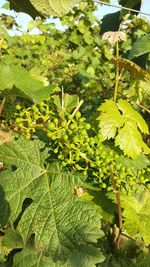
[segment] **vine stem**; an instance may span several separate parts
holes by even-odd
[[[112,183],[114,190],[116,198],[118,211],[118,217],[119,231],[118,235],[114,243],[117,246],[115,247],[119,247],[119,245],[121,241],[122,235],[121,237],[122,231],[122,212],[120,196],[120,192],[118,186],[117,188],[115,177],[112,168],[110,168],[110,173],[112,181]],[[114,98],[114,102],[116,103],[118,89],[120,77],[119,68],[119,43],[117,40],[116,45],[116,74],[115,81]]]
[[[0,115],[1,115],[6,101],[6,97],[4,97],[0,106]]]
[[[116,72],[115,83],[114,98],[114,102],[116,102],[117,94],[119,83],[119,78],[120,80],[119,73],[119,61],[118,63],[119,59],[119,44],[117,40],[116,45]]]
[[[80,100],[80,101],[76,107],[72,114],[73,119],[76,113],[80,108],[84,101],[82,100]],[[68,126],[71,122],[71,121],[70,119],[67,124]]]
[[[122,227],[122,210],[121,206],[120,193],[119,189],[116,184],[116,182],[112,168],[110,168],[110,173],[112,180],[112,182],[114,189],[116,197],[118,212],[118,217],[119,231],[118,235],[114,243],[115,243],[116,247],[119,247],[120,241],[121,243]]]

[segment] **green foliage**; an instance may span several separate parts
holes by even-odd
[[[47,78],[51,83],[58,84],[61,89],[62,85],[66,93],[77,93],[79,97],[86,100],[87,104],[87,109],[94,109],[93,102],[97,108],[103,96],[103,91],[108,96],[112,94],[112,89],[114,82],[114,65],[110,60],[112,56],[108,45],[104,44],[99,35],[100,22],[93,14],[97,7],[92,1],[84,2],[80,5],[75,7],[69,14],[63,16],[61,19],[62,24],[68,27],[65,32],[58,30],[50,23],[45,23],[38,19],[34,23],[43,34],[38,35],[32,34],[24,34],[20,36],[3,36],[2,55],[2,62],[12,64],[12,60],[15,65],[20,65],[30,71],[30,73],[37,72],[43,77]]]
[[[84,194],[83,197],[83,198],[93,202],[99,208],[102,215],[103,220],[108,223],[108,222],[113,223],[114,223],[114,213],[117,212],[117,208],[115,204],[110,200],[104,192],[94,190],[90,190]]]
[[[134,49],[138,40],[149,36],[149,23],[145,20],[123,11],[113,15],[113,24],[110,16],[106,16],[102,23],[94,16],[98,6],[95,2],[90,0],[81,2],[68,13],[62,16],[60,20],[65,27],[64,31],[57,30],[54,24],[39,18],[29,23],[27,33],[22,33],[13,16],[1,15],[0,30],[0,57],[1,63],[0,86],[0,201],[0,266],[14,267],[33,266],[82,267],[107,266],[118,267],[134,266],[144,267],[149,265],[148,247],[150,242],[148,231],[149,225],[149,196],[150,182],[149,131],[146,121],[149,125],[149,68],[150,64],[148,50],[138,48]],[[34,17],[44,16],[66,12],[74,1],[38,1],[34,0],[21,2],[17,0],[10,1],[11,7],[18,11],[23,10]],[[123,37],[122,42],[112,47],[102,39],[99,32],[117,30],[119,26],[120,31],[113,33],[113,37]],[[141,1],[121,1],[120,4],[126,7],[140,9]],[[14,29],[20,32],[20,36],[10,36],[9,29]],[[127,58],[134,52],[136,54],[133,62]],[[117,101],[112,101],[114,87]],[[31,34],[34,28],[39,31],[39,34]],[[61,3],[66,4],[61,7]]]
[[[92,255],[101,261],[103,259],[100,252],[95,248],[95,252],[88,243],[96,243],[97,239],[101,237],[103,233],[99,230],[100,224],[100,214],[94,206],[88,202],[75,195],[74,194],[74,188],[82,183],[81,177],[70,173],[66,173],[61,170],[57,164],[44,167],[44,162],[48,155],[46,151],[40,152],[43,146],[43,144],[38,141],[31,142],[20,139],[9,145],[0,146],[0,154],[3,159],[4,165],[8,167],[1,174],[1,186],[5,192],[5,199],[10,207],[11,213],[7,214],[7,221],[0,221],[3,225],[9,220],[12,226],[14,221],[18,220],[17,228],[23,240],[23,244],[27,244],[30,237],[35,233],[35,240],[34,240],[37,256],[38,257],[38,250],[42,250],[44,255],[48,255],[52,257],[54,261],[66,261],[74,249],[86,259],[84,253],[92,256],[89,256],[93,262]],[[24,211],[23,204],[26,199],[33,201],[28,202],[25,210]],[[0,212],[3,219],[4,209],[4,205]],[[87,249],[79,248],[86,245]],[[23,207],[23,214],[21,211]]]
[[[125,7],[138,10],[140,9],[142,2],[141,0],[135,0],[131,2],[132,1],[126,0],[119,0],[119,4],[123,6],[124,7]]]
[[[123,150],[124,154],[134,159],[137,156],[143,151],[149,154],[150,150],[143,141],[142,138],[140,131],[145,134],[148,133],[148,127],[145,122],[144,120],[138,112],[134,110],[130,104],[125,100],[120,99],[117,104],[111,100],[106,100],[106,102],[102,104],[98,110],[102,112],[98,119],[100,121],[99,124],[100,132],[103,136],[104,140],[112,138],[115,138],[115,145],[120,147]]]
[[[60,16],[64,13],[68,11],[68,10],[72,5],[77,4],[77,1],[73,0],[68,0],[70,1],[64,0],[57,0],[57,2],[52,0],[41,0],[43,1],[35,0],[26,0],[22,2],[21,2],[17,0],[8,0],[10,3],[10,8],[13,9],[18,12],[24,12],[30,15],[34,18],[38,16],[46,16],[48,17],[52,15],[55,16]]]
[[[36,102],[38,102],[49,97],[49,95],[58,90],[56,85],[51,85],[46,87],[39,79],[32,78],[32,77],[29,72],[28,72],[24,69],[21,67],[13,65],[2,65],[1,67],[0,80],[0,91],[9,90],[15,89],[14,88],[14,87],[20,90],[21,92],[15,90],[14,93],[10,91],[10,94],[27,97],[35,101]]]
[[[137,235],[137,234],[141,236],[146,244],[149,244],[150,242],[150,236],[148,231],[147,230],[150,226],[150,214],[149,209],[150,197],[149,192],[143,193],[145,192],[141,192],[140,194],[139,192],[139,196],[131,196],[125,197],[127,196],[122,196],[122,206],[124,210],[123,212],[123,216],[125,220],[124,225],[125,228],[128,233],[133,237]]]
[[[102,20],[101,34],[102,34],[108,31],[118,31],[123,20],[125,15],[129,13],[129,12],[125,10],[122,10],[117,12],[108,14],[104,16],[104,18]],[[124,7],[137,10],[140,10],[142,2],[141,0],[135,0],[131,2],[130,0],[119,0],[119,4]],[[137,13],[131,12],[132,13],[136,15],[137,15]],[[115,24],[114,22],[115,20]]]
[[[135,78],[137,80],[148,80],[150,79],[150,75],[148,71],[145,70],[138,65],[132,61],[128,59],[123,58],[119,58],[118,62],[119,64],[119,69],[122,70],[124,69],[130,72],[133,78]]]
[[[117,159],[117,163],[120,163],[118,164],[122,163],[123,165],[124,166],[128,168],[131,168],[135,174],[136,172],[137,174],[137,171],[147,168],[148,164],[149,166],[149,161],[147,157],[144,155],[139,155],[141,156],[137,156],[135,160],[133,160],[127,157],[121,156]]]
[[[24,135],[27,140],[32,138],[35,136],[41,136],[46,143],[50,144],[49,158],[53,161],[57,160],[64,166],[82,172],[84,176],[88,175],[92,185],[96,184],[95,183],[103,189],[109,191],[113,190],[110,172],[110,165],[113,169],[117,179],[116,184],[122,189],[128,190],[137,183],[149,186],[148,172],[146,171],[143,178],[143,173],[138,172],[138,170],[144,169],[149,165],[149,161],[146,157],[142,155],[133,160],[122,156],[121,151],[116,151],[110,142],[109,144],[102,143],[103,139],[101,133],[95,133],[95,129],[86,119],[78,109],[82,103],[75,95],[69,96],[68,94],[64,94],[61,100],[58,95],[54,95],[47,101],[43,101],[36,105],[35,104],[27,108],[24,108],[18,104],[16,106],[15,118],[11,117],[11,124],[14,125],[14,130],[23,135]],[[70,99],[69,109],[66,109],[64,99]],[[143,120],[139,119],[139,126],[143,127]],[[117,129],[114,127],[113,131]],[[114,104],[112,100],[113,106],[114,108]]]
[[[142,55],[150,52],[150,46],[149,48],[150,38],[150,34],[149,34],[142,36],[143,37],[137,39],[135,43],[133,45],[132,49],[129,54],[129,59],[132,59],[138,57]]]
[[[86,247],[82,246],[79,250],[74,250],[74,251],[69,260],[63,264],[59,263],[55,263],[48,257],[43,255],[43,252],[38,251],[31,249],[25,249],[20,253],[16,254],[14,261],[13,267],[25,267],[27,263],[29,267],[33,266],[33,264],[36,266],[40,265],[44,267],[50,267],[48,266],[57,267],[74,267],[78,266],[85,267],[95,267],[95,264],[98,263],[104,259],[102,255],[100,253],[98,249],[93,250],[93,249],[91,245],[90,245]]]
[[[64,94],[63,92],[62,97],[61,101],[58,95],[53,96],[54,102],[57,107],[59,112],[62,113],[68,112],[74,108],[79,104],[79,99],[77,95],[70,95],[66,93]]]

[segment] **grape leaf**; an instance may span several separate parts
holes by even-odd
[[[127,10],[122,10],[117,12],[108,14],[103,17],[101,27],[101,34],[108,31],[118,31],[119,29],[120,24],[122,21],[126,13],[129,13],[129,11]],[[136,0],[132,1],[128,0],[120,0],[119,3],[121,5],[124,7],[130,8],[138,10],[140,10],[141,5],[142,1],[140,0]],[[136,15],[138,14],[133,11],[131,13],[136,14]],[[114,22],[115,20],[115,24]]]
[[[135,175],[139,169],[140,170],[141,170],[145,168],[150,165],[150,162],[146,156],[141,154],[142,155],[137,156],[135,160],[133,160],[127,157],[121,156],[116,159],[116,161],[119,165],[120,163],[127,168],[133,169],[132,170]]]
[[[53,97],[55,105],[56,105],[59,112],[59,114],[64,116],[64,113],[69,112],[78,105],[79,101],[79,99],[77,95],[70,95],[66,93],[64,93],[62,97],[62,99],[59,99],[61,98],[57,95],[54,95]]]
[[[132,61],[128,59],[124,58],[119,58],[118,61],[119,65],[119,69],[121,70],[124,69],[129,71],[132,75],[132,77],[133,77],[139,80],[143,80],[150,79],[150,75],[148,71],[145,70],[138,65]],[[114,59],[111,60],[114,62]]]
[[[120,99],[118,102],[118,108],[122,111],[123,117],[127,119],[127,121],[130,119],[136,123],[137,123],[137,125],[141,131],[141,132],[145,133],[145,134],[149,132],[148,127],[146,123],[140,114],[132,108],[132,106],[125,100]]]
[[[17,230],[21,236],[25,245],[34,233],[35,237],[35,248],[38,250],[43,251],[44,255],[50,255],[54,261],[58,260],[63,262],[70,258],[74,250],[80,251],[82,246],[88,246],[88,244],[95,244],[99,238],[103,235],[100,229],[100,220],[101,216],[99,211],[94,204],[75,195],[74,192],[75,187],[83,184],[81,177],[70,173],[65,173],[57,164],[48,166],[45,169],[45,160],[48,156],[47,151],[43,151],[43,143],[36,141],[26,141],[22,137],[10,144],[0,145],[0,158],[3,159],[4,165],[4,169],[0,174],[0,178],[1,186],[5,193],[5,199],[9,205],[9,220],[12,225],[17,219],[18,221]],[[26,209],[22,211],[23,205],[25,200],[31,200]],[[2,210],[0,206],[0,212],[2,217],[5,210],[4,204]],[[101,254],[99,251],[99,261],[101,261]]]
[[[142,2],[141,0],[135,0],[131,2],[130,0],[119,0],[119,4],[123,6],[124,7],[130,8],[133,9],[140,10],[140,9]]]
[[[4,237],[0,236],[0,267],[2,263],[5,264],[6,260],[6,256],[10,253],[11,249],[6,246],[2,243],[2,238]]]
[[[116,134],[117,128],[121,128],[119,127],[123,126],[123,122],[122,117],[117,107],[117,106],[114,101],[110,100],[106,100],[105,103],[104,103],[100,106],[98,110],[102,112],[98,119],[100,121],[99,124],[99,128],[100,126],[102,136],[106,139],[114,138]]]
[[[79,102],[79,99],[77,95],[70,95],[66,93],[65,92],[63,100],[64,102],[64,109],[66,110],[70,110],[76,107]]]
[[[41,252],[34,249],[28,248],[24,249],[21,253],[17,253],[14,259],[13,267],[26,267],[26,266],[30,267],[34,266],[51,267],[78,267],[76,266],[85,267],[95,267],[95,264],[100,262],[105,259],[104,258],[98,249],[93,248],[91,245],[89,245],[85,247],[84,246],[79,249],[81,250],[74,250],[73,253],[68,261],[63,264],[54,262],[51,258],[44,255],[42,251]]]
[[[18,12],[24,12],[30,15],[34,18],[38,17],[36,16],[41,16],[48,17],[52,15],[53,16],[60,16],[67,12],[69,9],[71,7],[79,2],[80,1],[74,0],[32,0],[26,0],[22,1],[18,0],[8,0],[10,3],[10,8],[13,9]]]
[[[108,222],[114,222],[114,215],[117,211],[117,207],[107,196],[104,192],[100,191],[88,190],[90,191],[84,193],[83,198],[93,202],[99,208],[102,215],[103,220],[107,221]]]
[[[130,120],[126,122],[123,128],[119,129],[118,134],[115,139],[115,144],[120,147],[120,149],[124,151],[124,154],[129,156],[134,159],[136,156],[141,154],[142,150],[148,153],[149,151],[150,153],[149,149],[145,143],[143,142],[142,137],[136,126],[136,123]]]
[[[140,101],[141,102],[143,102],[144,98],[146,100],[150,99],[150,79],[148,79],[145,81],[141,80],[138,85],[138,93]]]
[[[44,86],[44,83],[40,81],[37,79],[33,78],[29,72],[23,68],[19,66],[13,65],[7,65],[3,64],[5,65],[1,65],[0,80],[0,91],[4,91],[5,89],[12,90],[14,86],[20,90],[23,94],[20,96],[25,96],[32,99],[36,102],[39,102],[48,98],[50,94],[58,90],[57,86],[55,85]],[[15,90],[15,94],[16,96],[16,92]]]
[[[137,39],[133,45],[132,50],[130,52],[128,57],[130,58],[128,59],[132,59],[138,57],[142,55],[150,52],[150,33],[149,33],[145,35],[140,37],[140,38]]]
[[[145,133],[146,135],[148,132],[148,127],[146,123],[140,114],[132,108],[132,106],[125,100],[120,99],[117,104],[111,100],[106,100],[106,102],[102,104],[98,110],[102,112],[98,118],[99,122],[100,121],[99,125],[100,131],[104,139],[104,140],[112,138],[115,138],[115,145],[121,147],[119,148],[123,150],[124,154],[134,159],[143,151],[146,153],[150,153],[150,150],[147,145],[143,142],[141,132]]]
[[[150,262],[150,257],[149,250],[147,253],[143,253],[139,254],[136,260],[136,266],[139,267],[143,267],[147,266],[148,267]]]
[[[10,9],[12,9],[18,12],[23,12],[29,14],[31,16],[35,19],[37,17],[42,15],[34,8],[35,7],[31,4],[30,0],[21,1],[19,0],[7,0],[10,4]]]
[[[5,234],[2,239],[2,245],[8,249],[13,250],[13,249],[22,248],[24,247],[23,241],[19,233],[17,233],[19,232],[13,229],[9,228],[5,231]]]
[[[149,233],[150,225],[150,194],[148,191],[144,194],[141,194],[141,197],[138,199],[132,196],[122,196],[121,199],[122,206],[124,210],[123,211],[123,217],[125,218],[124,227],[128,233],[132,236],[134,236],[137,234],[138,234],[143,238],[145,243],[148,244],[150,243],[150,231]]]

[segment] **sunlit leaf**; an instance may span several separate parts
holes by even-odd
[[[102,136],[106,139],[114,138],[116,134],[117,128],[121,128],[119,127],[123,126],[123,121],[120,113],[118,110],[118,108],[114,101],[110,100],[106,100],[105,103],[104,103],[100,106],[98,110],[102,112],[98,119],[99,121],[99,128],[100,126]]]
[[[0,174],[0,184],[5,193],[5,203],[4,200],[4,195],[0,194],[1,199],[0,214],[0,223],[4,223],[4,216],[13,225],[22,210],[23,204],[27,198],[29,202],[19,220],[17,230],[21,237],[25,246],[32,235],[35,235],[34,247],[44,255],[48,255],[52,258],[54,262],[58,261],[63,262],[72,260],[72,251],[76,251],[85,263],[90,260],[92,267],[93,262],[100,262],[103,258],[99,249],[92,245],[97,243],[97,239],[103,235],[100,229],[100,219],[101,217],[99,209],[92,203],[74,194],[74,188],[83,185],[83,177],[71,173],[65,172],[56,164],[45,167],[45,160],[48,156],[47,150],[44,150],[44,143],[37,141],[26,141],[22,138],[8,145],[5,144],[0,146],[0,160],[4,160],[4,165],[7,166]],[[9,205],[9,210],[6,206]],[[5,214],[7,211],[7,217]]]
[[[115,142],[116,146],[119,146],[121,150],[123,150],[124,154],[134,159],[144,151],[146,153],[150,153],[150,149],[148,147],[144,142],[142,138],[141,132],[147,134],[148,134],[148,127],[146,123],[140,114],[130,105],[128,101],[120,99],[117,104],[113,100],[108,100],[100,106],[99,110],[101,113],[98,119],[99,123],[100,132],[105,140],[111,138],[115,138]]]
[[[143,238],[145,243],[148,244],[150,243],[150,233],[148,230],[150,227],[150,195],[148,191],[145,193],[141,193],[141,196],[138,200],[136,197],[130,196],[123,196],[121,197],[122,205],[123,209],[124,207],[123,216],[125,219],[124,226],[126,230],[131,236],[136,236],[134,235],[138,234]]]
[[[128,59],[123,58],[119,58],[118,61],[120,70],[124,69],[129,71],[131,73],[132,77],[133,77],[139,80],[141,79],[145,80],[143,79],[150,79],[150,75],[149,72],[148,72],[142,68],[132,61]]]
[[[43,82],[43,79],[37,75],[30,74],[27,70],[19,66],[13,65],[14,64],[9,65],[3,64],[5,65],[1,65],[0,80],[0,91],[8,90],[12,90],[14,87],[20,90],[22,94],[20,95],[25,97],[30,98],[36,102],[47,99],[49,96],[51,94],[58,90],[58,86],[53,84],[52,85],[44,86],[45,80]],[[15,90],[15,95],[17,94]]]
[[[130,52],[128,57],[130,58],[128,59],[132,59],[138,57],[142,55],[150,52],[150,33],[147,34],[137,39],[133,45],[132,50]]]
[[[10,2],[10,8],[13,9],[18,12],[24,12],[30,15],[34,18],[41,16],[48,17],[52,15],[55,16],[61,16],[62,14],[67,12],[71,7],[79,2],[80,1],[74,0],[26,0],[22,1],[18,0],[6,0]]]

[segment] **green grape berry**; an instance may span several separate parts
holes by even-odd
[[[21,110],[21,107],[18,103],[15,107],[16,110]]]
[[[53,122],[48,122],[47,124],[47,128],[51,131],[55,131],[56,129],[55,123]]]
[[[107,186],[105,183],[102,183],[101,186],[104,190]]]
[[[91,128],[91,124],[90,123],[86,123],[84,126],[84,127],[86,130],[90,130]]]
[[[107,191],[109,192],[113,190],[112,186],[107,186]]]
[[[61,155],[60,153],[58,156],[58,159],[62,159],[63,157],[62,153]]]
[[[16,117],[15,122],[18,123],[22,122],[22,118],[17,118]]]
[[[73,143],[75,143],[75,144],[79,142],[79,140],[78,136],[74,136],[73,139]]]
[[[69,127],[70,127],[71,130],[74,130],[76,128],[76,124],[75,123],[71,123]]]
[[[76,119],[79,119],[81,116],[80,110],[79,112],[78,110],[75,114]]]
[[[39,105],[41,108],[45,106],[44,100],[43,102],[42,100],[39,104]]]
[[[73,118],[73,117],[70,113],[68,116],[68,120],[72,120]]]
[[[67,141],[68,139],[68,135],[66,134],[65,133],[62,137],[63,140]]]
[[[20,129],[23,129],[24,127],[23,123],[19,123],[18,126]]]
[[[54,118],[54,120],[53,120],[56,125],[58,125],[58,121],[59,123],[58,118]]]
[[[85,120],[86,119],[82,117],[79,119],[79,123],[81,123],[82,124]]]
[[[66,121],[62,121],[61,126],[62,127],[66,129],[68,128],[68,125]]]
[[[56,148],[52,151],[56,154],[58,153],[58,148]]]
[[[86,176],[87,175],[87,171],[83,171],[83,175]]]
[[[32,105],[32,109],[34,112],[38,112],[39,110],[37,106],[36,105]]]

